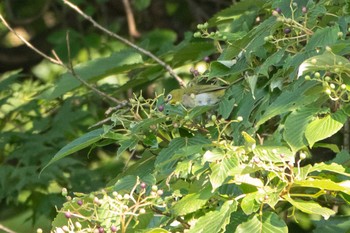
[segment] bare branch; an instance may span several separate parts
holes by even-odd
[[[19,34],[10,26],[9,25],[6,20],[5,20],[1,14],[0,15],[0,19],[5,26],[21,40],[24,44],[37,53],[41,56],[48,60],[52,63],[56,64],[57,65],[64,66],[64,64],[60,62],[60,61],[50,57],[51,56],[48,56],[44,53],[39,50],[35,47],[23,37]]]
[[[91,85],[79,76],[75,71],[73,67],[72,63],[70,59],[70,51],[69,36],[68,32],[66,38],[69,57],[69,64],[65,65],[56,53],[55,51],[52,51],[54,58],[51,57],[39,50],[23,37],[16,32],[7,22],[0,13],[0,19],[5,26],[13,33],[27,46],[38,54],[52,63],[63,67],[67,69],[67,70],[72,76],[78,80],[84,85],[102,97],[103,97],[110,100],[115,103],[119,104],[124,102],[110,96]]]
[[[130,5],[130,4],[129,0],[123,0],[124,8],[126,13],[128,24],[129,33],[131,37],[135,37],[136,38],[140,37],[140,33],[138,31],[136,27],[135,21],[132,9]]]
[[[126,39],[110,31],[96,22],[91,16],[89,16],[83,12],[80,8],[75,5],[67,0],[63,0],[63,2],[87,20],[93,24],[93,26],[97,28],[105,33],[110,36],[117,39],[122,42],[131,47],[135,49],[141,53],[151,58],[166,69],[169,73],[172,76],[176,79],[180,86],[184,87],[185,85],[184,81],[179,77],[171,67],[152,53],[149,51],[142,48],[138,46]]]

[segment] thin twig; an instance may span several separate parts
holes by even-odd
[[[119,104],[123,102],[101,91],[90,84],[80,77],[74,70],[72,62],[70,58],[70,48],[69,37],[69,33],[68,31],[66,35],[66,39],[68,54],[68,59],[69,61],[67,66],[66,66],[69,73],[77,79],[84,85],[95,92],[96,93],[101,96],[112,101],[113,102]]]
[[[1,14],[0,15],[0,19],[5,26],[21,40],[27,46],[41,56],[48,60],[52,63],[56,64],[57,65],[64,66],[63,64],[51,57],[46,55],[46,54],[42,52],[35,47],[23,37],[19,34],[10,26],[9,25],[6,20],[5,20]]]
[[[68,73],[69,73],[75,78],[81,82],[84,85],[95,92],[96,94],[100,95],[100,96],[110,100],[113,102],[119,104],[124,102],[119,100],[115,98],[110,96],[91,85],[83,79],[76,73],[74,69],[71,61],[69,57],[69,65],[65,65],[56,53],[55,51],[52,51],[54,58],[51,57],[47,55],[38,49],[34,46],[28,41],[14,30],[7,22],[0,13],[0,19],[5,26],[13,33],[28,47],[41,56],[45,59],[52,63],[60,66],[66,68]],[[70,56],[69,34],[67,32],[67,37],[66,37],[68,52],[69,56]]]
[[[15,233],[17,232],[13,231],[10,229],[6,227],[1,224],[0,225],[0,230],[2,230],[7,233]]]
[[[151,58],[166,69],[169,73],[172,76],[176,79],[180,86],[184,87],[185,85],[184,81],[180,78],[170,66],[159,58],[149,51],[142,48],[138,46],[126,39],[110,31],[96,22],[91,16],[89,16],[83,12],[80,8],[75,5],[67,0],[63,0],[63,2],[87,20],[93,24],[93,26],[97,28],[105,33],[110,36],[117,39],[127,45],[133,48],[147,56]]]
[[[136,27],[136,25],[132,9],[130,5],[130,4],[129,0],[123,0],[123,3],[127,18],[128,24],[129,33],[131,37],[135,37],[136,38],[140,37],[140,33],[138,31]]]

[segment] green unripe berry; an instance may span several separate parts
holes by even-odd
[[[325,47],[326,51],[331,52],[332,50],[332,48],[328,46]]]
[[[331,77],[329,76],[325,76],[325,81],[329,82],[331,79]]]
[[[343,83],[340,87],[342,88],[340,89],[344,89],[342,90],[346,89],[346,85],[344,84]]]
[[[242,116],[238,116],[237,118],[237,122],[238,120],[239,122],[243,121],[243,117]]]
[[[321,76],[319,72],[315,72],[314,75],[316,78],[320,78],[320,76]]]
[[[326,94],[330,95],[331,94],[331,90],[330,89],[326,89],[325,92]]]
[[[332,83],[329,85],[331,89],[335,89],[335,84]]]
[[[342,38],[343,36],[343,32],[338,32],[337,34],[338,38]]]
[[[305,78],[305,80],[311,80],[311,77],[308,75],[306,75]]]
[[[211,120],[215,122],[217,119],[216,115],[212,115],[211,118]]]
[[[207,23],[206,21],[203,25],[203,28],[206,29],[209,27],[208,21]]]
[[[339,73],[340,71],[340,69],[339,68],[335,68],[334,71],[335,73]]]
[[[315,65],[317,62],[317,60],[315,58],[311,60],[311,63]]]
[[[200,38],[201,37],[201,33],[200,32],[196,32],[192,35],[196,38]]]

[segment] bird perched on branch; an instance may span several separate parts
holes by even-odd
[[[186,107],[192,108],[198,106],[202,106],[213,105],[217,103],[224,94],[228,86],[206,85],[195,85],[190,87],[181,89],[176,89],[171,91],[166,97],[165,101],[170,104],[181,104]]]

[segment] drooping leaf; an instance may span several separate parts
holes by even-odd
[[[293,199],[291,198],[287,195],[286,194],[283,198],[295,207],[303,212],[310,214],[320,215],[325,219],[327,220],[330,216],[335,214],[335,212],[329,208],[323,207],[317,203],[313,201],[306,201],[297,199]]]
[[[304,180],[296,181],[295,180],[294,185],[305,187],[309,187],[316,188],[323,190],[337,191],[342,192],[346,194],[350,195],[350,182],[346,181],[341,182],[337,183],[333,181],[324,179],[320,180]]]
[[[314,143],[331,136],[340,130],[343,126],[347,118],[347,115],[342,111],[344,110],[339,110],[336,112],[328,115],[322,118],[317,118],[307,125],[305,132],[305,136],[311,147],[315,144]]]
[[[71,154],[87,147],[97,142],[102,139],[104,131],[103,129],[97,129],[85,134],[78,138],[74,140],[70,143],[65,146],[57,152],[54,156],[49,162],[43,169],[42,171],[47,167],[53,163]]]

